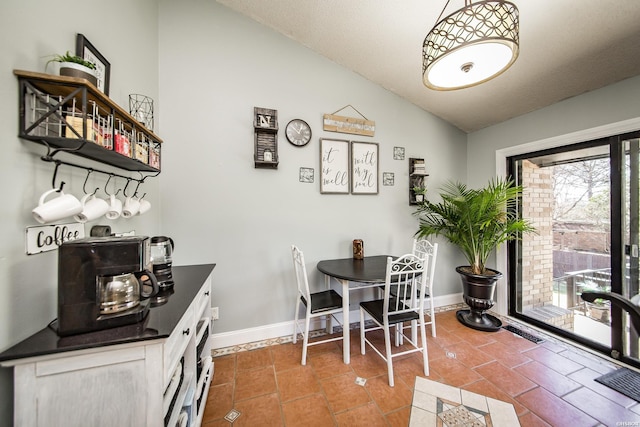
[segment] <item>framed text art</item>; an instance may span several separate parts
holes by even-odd
[[[378,143],[362,142],[351,141],[351,194],[378,194],[378,163]]]
[[[349,164],[349,141],[344,140],[324,139],[320,139],[320,192],[323,194],[349,194],[350,183]]]
[[[109,95],[110,63],[106,59],[91,43],[83,34],[78,33],[76,39],[76,55],[79,56],[85,60],[92,62],[96,65],[96,69],[97,85],[98,89],[108,96]]]

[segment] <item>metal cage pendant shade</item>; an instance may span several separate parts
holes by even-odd
[[[471,0],[465,0],[465,7],[449,15],[438,22],[425,38],[423,46],[423,84],[429,88],[437,90],[452,90],[475,86],[496,77],[510,67],[519,55],[519,15],[517,7],[509,1],[481,1],[471,5]]]

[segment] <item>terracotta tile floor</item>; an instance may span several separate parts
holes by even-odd
[[[300,364],[301,344],[286,343],[214,358],[215,371],[204,415],[203,426],[230,426],[224,417],[232,408],[241,413],[233,426],[408,426],[415,378],[423,375],[421,355],[416,353],[394,361],[395,388],[388,387],[385,362],[370,350],[363,357],[359,350],[359,333],[357,329],[352,331],[350,365],[343,365],[341,341],[310,347],[306,367]],[[494,333],[479,332],[463,326],[455,319],[455,310],[436,314],[437,338],[428,337],[430,374],[427,378],[513,404],[522,426],[602,426],[640,425],[640,404],[592,380],[613,369],[616,365],[551,339],[537,345],[503,329]],[[366,385],[360,386],[355,384],[356,377],[367,378]]]

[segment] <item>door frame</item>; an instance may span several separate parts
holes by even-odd
[[[627,133],[637,131],[640,127],[640,118],[636,118],[588,129],[502,149],[496,151],[496,176],[507,176],[508,170],[507,159],[514,156],[582,143],[589,141],[606,139]],[[497,287],[497,302],[494,310],[503,315],[509,316],[509,306],[510,290],[506,282],[512,277],[512,272],[508,271],[508,245],[504,245],[496,252],[496,263],[498,271],[507,271],[505,277]],[[566,333],[559,329],[557,333],[585,345],[608,356],[609,348],[589,341],[583,341],[575,335]],[[612,336],[612,348],[616,349],[617,339]],[[618,220],[612,217],[612,235],[614,232],[613,227]],[[623,357],[619,360],[629,363],[635,364]],[[545,325],[545,329],[555,330],[555,328]],[[536,325],[535,321],[526,320],[530,323]],[[621,316],[612,316],[612,318],[618,317],[619,320]]]

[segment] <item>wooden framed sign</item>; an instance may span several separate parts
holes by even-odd
[[[379,173],[378,168],[379,164],[378,143],[364,142],[359,142],[351,141],[351,194],[378,194],[378,177]]]
[[[348,194],[350,181],[349,166],[349,141],[344,140],[320,139],[320,192],[323,194]]]
[[[323,119],[323,130],[333,132],[361,135],[364,136],[374,136],[375,130],[375,122],[370,120],[365,119],[348,117],[331,114],[324,114]]]

